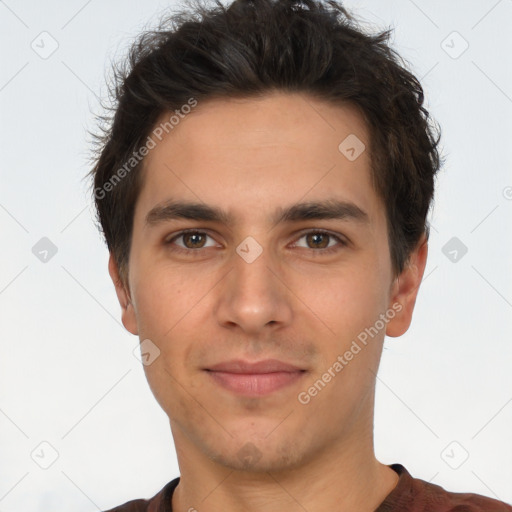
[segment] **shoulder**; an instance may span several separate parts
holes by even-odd
[[[512,506],[507,504],[506,503],[492,498],[472,493],[456,493],[444,491],[446,494],[446,499],[447,505],[446,512],[512,512]]]
[[[396,486],[375,512],[394,512],[399,511],[422,512],[512,512],[512,506],[501,501],[478,494],[470,493],[449,492],[442,487],[411,476],[404,466],[394,463],[391,468],[399,474],[399,480]]]
[[[172,495],[179,482],[179,476],[173,480],[169,482],[157,493],[151,499],[135,499],[105,511],[103,512],[172,512],[171,504],[172,502]]]

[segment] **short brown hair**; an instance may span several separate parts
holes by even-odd
[[[437,150],[441,132],[425,108],[423,90],[415,76],[406,69],[403,59],[388,45],[391,28],[376,34],[366,33],[340,3],[333,0],[237,0],[226,6],[215,0],[214,5],[206,6],[199,3],[162,18],[157,29],[143,32],[131,47],[126,60],[114,65],[111,116],[100,116],[101,134],[93,134],[95,142],[94,168],[88,173],[93,179],[92,188],[97,214],[108,248],[113,254],[123,280],[127,279],[135,203],[141,189],[141,161],[133,159],[163,113],[179,109],[190,102],[227,97],[252,98],[275,90],[305,93],[327,102],[355,105],[364,117],[369,129],[372,180],[376,191],[385,203],[391,259],[395,276],[401,272],[423,233],[428,237],[429,229],[426,219],[433,197],[435,175],[442,163]]]

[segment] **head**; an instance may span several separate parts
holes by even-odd
[[[338,3],[306,1],[236,1],[228,7],[197,5],[163,20],[158,30],[144,33],[132,47],[127,62],[116,69],[114,115],[98,140],[98,155],[91,173],[98,216],[110,254],[109,270],[122,308],[125,328],[157,347],[161,355],[144,368],[154,395],[169,416],[174,435],[214,460],[232,468],[248,468],[244,450],[257,450],[258,457],[250,456],[254,470],[285,468],[310,458],[325,446],[349,438],[369,439],[375,378],[385,334],[398,337],[408,329],[427,256],[427,215],[433,198],[434,178],[440,164],[435,134],[423,102],[423,88],[388,45],[389,31],[374,35],[365,33]],[[303,370],[297,380],[276,392],[257,397],[232,393],[212,379],[211,366],[232,359],[257,360],[271,358],[287,362]],[[276,429],[288,407],[295,412]],[[325,425],[335,406],[334,422]]]

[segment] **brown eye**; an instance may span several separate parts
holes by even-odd
[[[210,245],[206,245],[207,240],[209,237],[213,241],[212,237],[205,232],[194,230],[184,231],[177,234],[165,242],[165,244],[171,246],[173,250],[192,253],[193,252],[200,252],[199,249],[213,247],[216,243],[210,243]],[[181,244],[177,242],[181,240]]]
[[[310,248],[326,248],[328,245],[330,236],[324,233],[318,233],[314,232],[306,235],[305,234],[308,245],[313,246]]]
[[[329,232],[321,230],[311,230],[302,234],[299,240],[305,239],[305,245],[295,245],[298,247],[305,248],[321,254],[333,252],[347,246],[347,242],[339,236]]]
[[[199,248],[203,247],[205,240],[205,235],[198,232],[194,232],[192,233],[185,233],[181,236],[184,242],[185,247],[191,249]]]

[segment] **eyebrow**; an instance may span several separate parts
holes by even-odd
[[[327,219],[350,220],[365,224],[369,224],[369,217],[367,213],[354,203],[335,199],[306,202],[295,204],[285,208],[279,207],[270,219],[273,225],[288,222],[296,222],[308,220],[320,220]],[[209,221],[222,223],[228,225],[234,222],[233,216],[218,207],[201,203],[171,200],[157,205],[148,212],[145,219],[146,226],[153,227],[167,221],[177,219],[185,219],[197,221]]]

